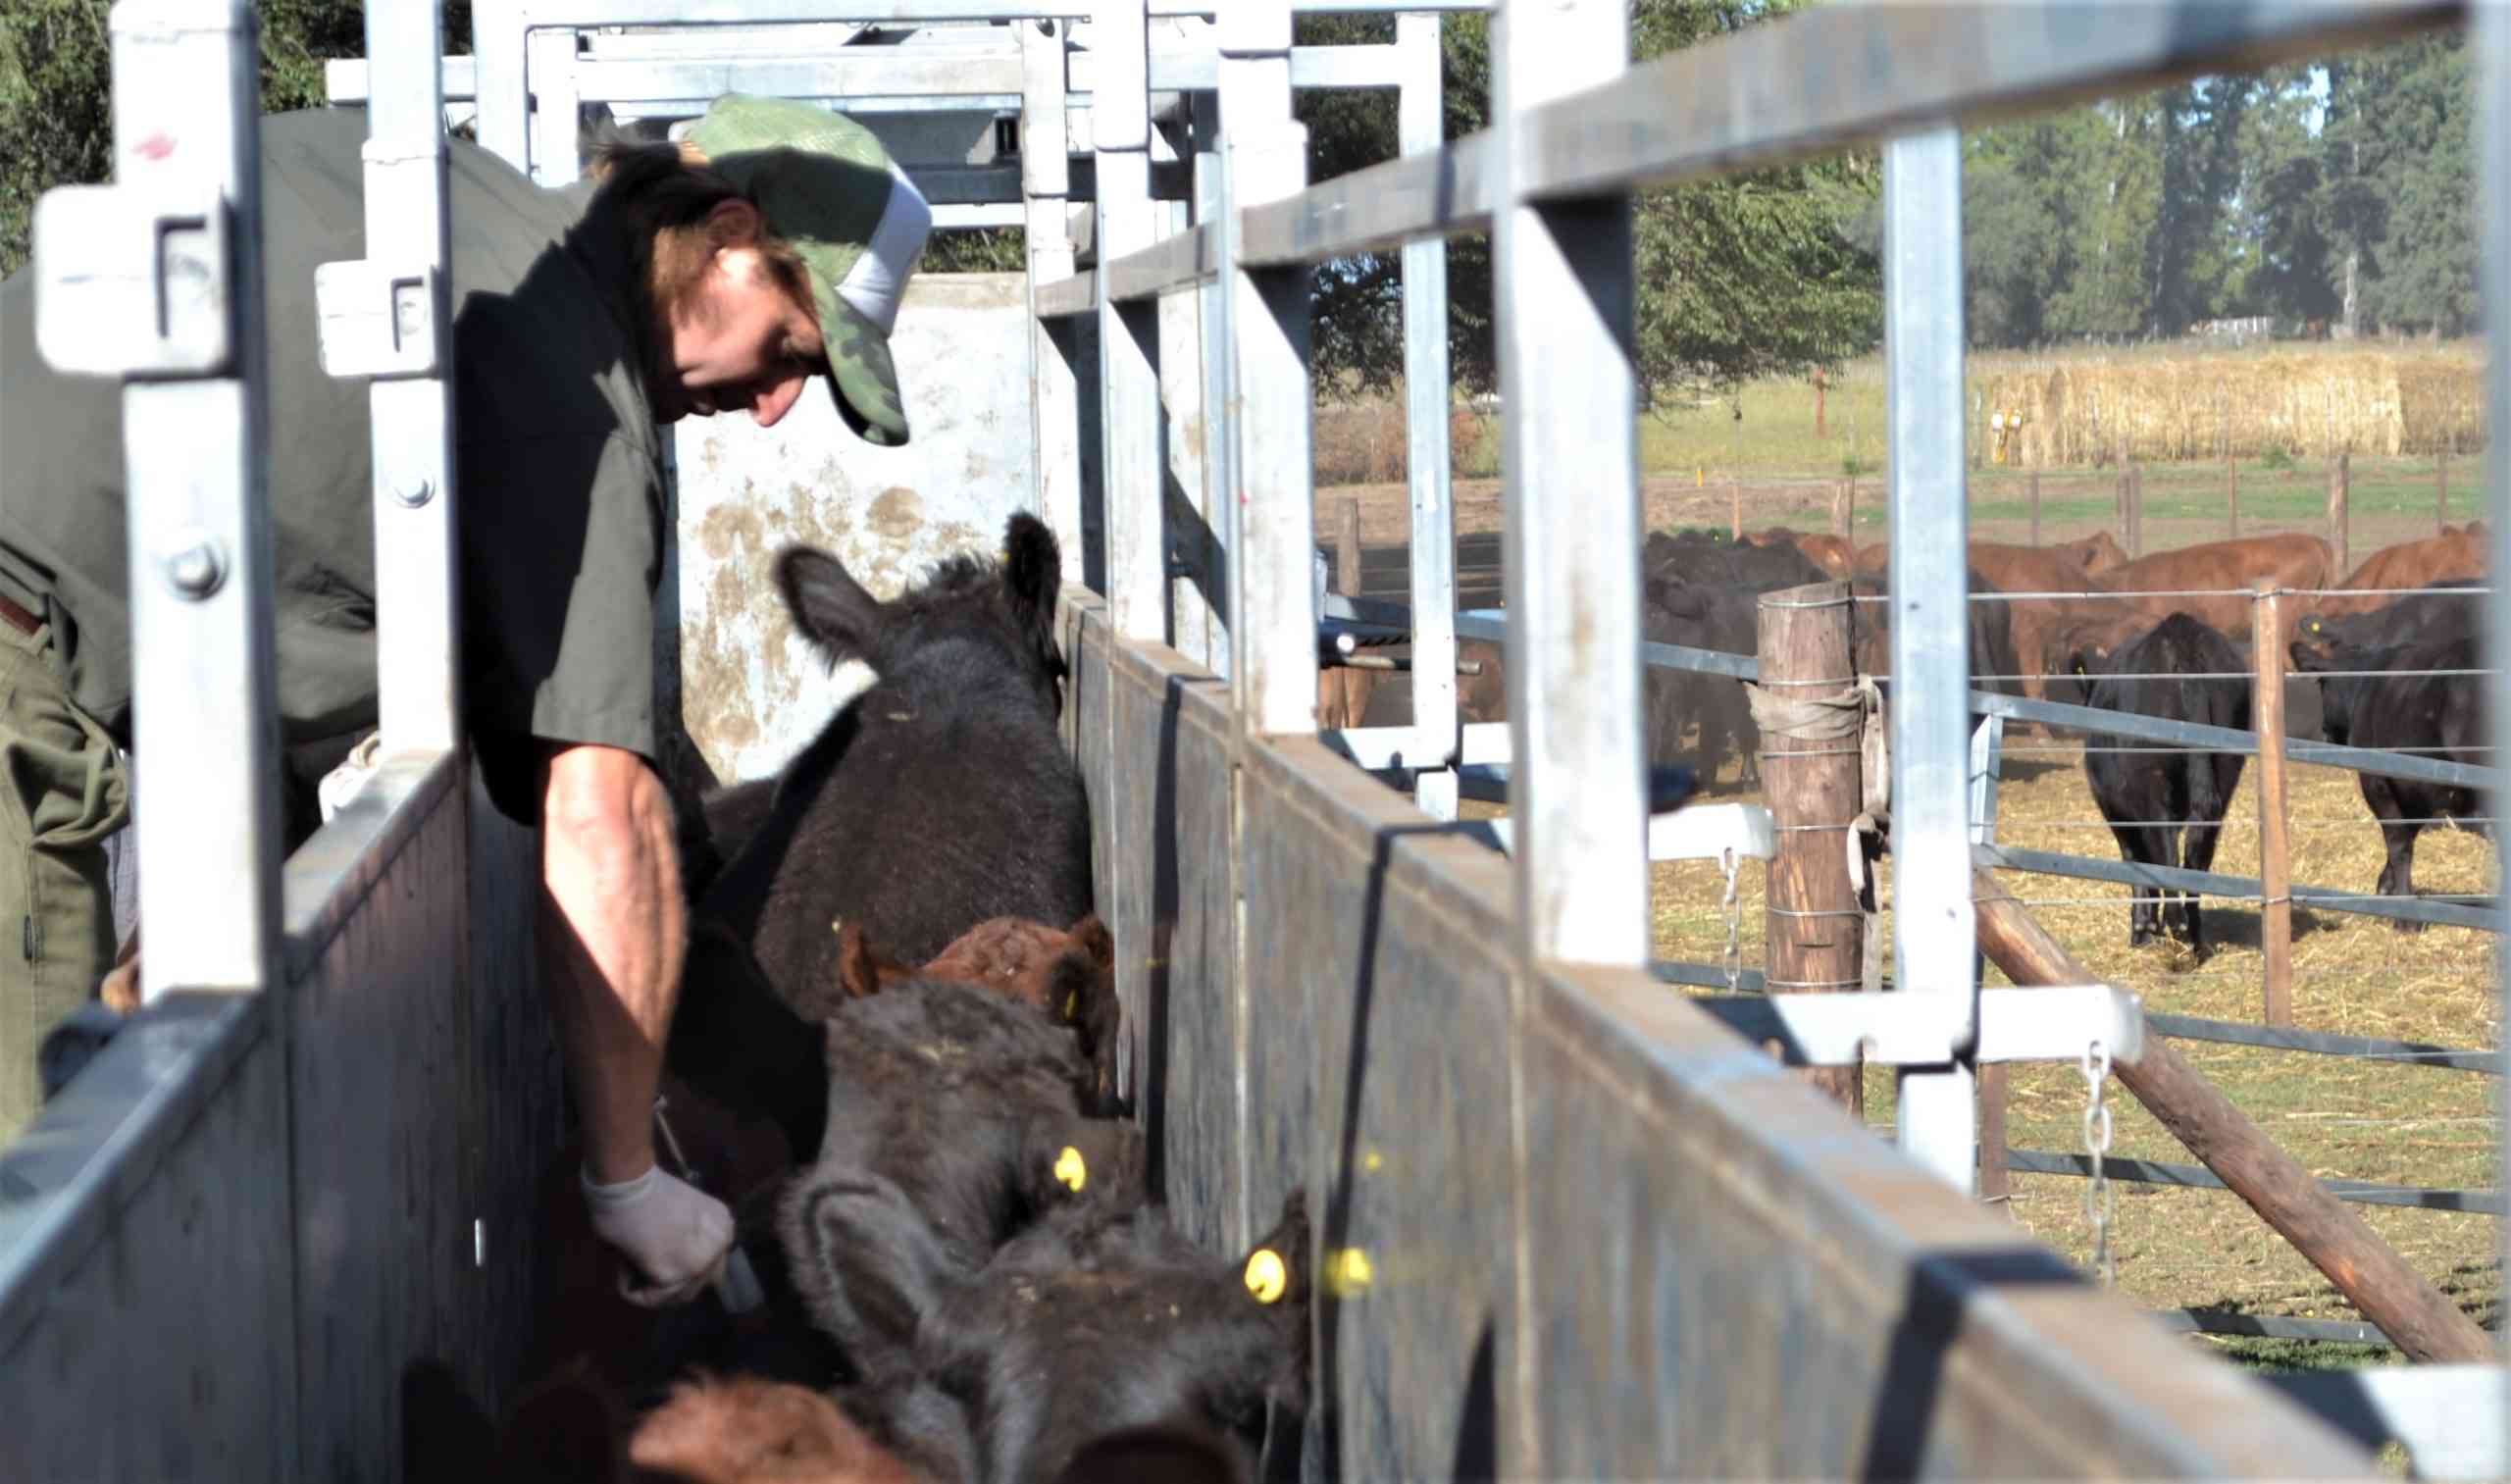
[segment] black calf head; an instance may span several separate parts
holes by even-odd
[[[1014,652],[1044,695],[1054,701],[1065,666],[1053,637],[1053,612],[1061,572],[1059,546],[1051,529],[1024,511],[1008,519],[999,562],[963,554],[941,561],[922,585],[886,603],[874,598],[832,554],[810,547],[790,547],[777,558],[777,585],[799,632],[833,663],[857,658],[887,675],[919,650],[955,640],[976,641]]]

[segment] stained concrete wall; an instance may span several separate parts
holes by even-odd
[[[865,442],[843,424],[828,397],[813,391],[772,431],[734,416],[689,421],[677,430],[683,717],[703,757],[725,783],[768,775],[789,759],[869,677],[859,664],[831,672],[795,633],[773,585],[775,554],[797,541],[832,551],[877,597],[892,597],[948,554],[997,551],[1005,519],[1032,500],[1028,328],[1021,275],[949,275],[920,278],[910,285],[892,342],[912,434],[906,446],[886,449]]]

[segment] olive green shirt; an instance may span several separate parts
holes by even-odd
[[[624,235],[591,186],[544,191],[490,153],[456,140],[449,160],[450,273],[466,716],[500,808],[528,822],[538,817],[529,742],[613,745],[655,759],[653,604],[664,539],[660,446],[643,386],[644,352]],[[365,258],[360,111],[309,111],[263,120],[273,563],[282,742],[292,747],[372,729],[377,713],[376,563],[367,381],[331,379],[321,367],[313,273],[320,263]],[[126,742],[132,721],[120,383],[55,376],[33,350],[31,272],[0,283],[0,590],[53,622],[77,700]]]

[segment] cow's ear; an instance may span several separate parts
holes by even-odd
[[[1051,529],[1026,511],[1013,513],[1006,524],[1003,542],[1004,587],[1016,618],[1053,673],[1064,674],[1061,656],[1053,640],[1054,611],[1062,578],[1059,544]]]
[[[781,553],[775,565],[776,583],[798,631],[833,663],[849,658],[870,658],[884,623],[883,605],[849,576],[840,559],[816,548],[795,545]]]

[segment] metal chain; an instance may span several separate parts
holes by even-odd
[[[1738,899],[1739,859],[1734,849],[1729,845],[1721,850],[1721,862],[1724,875],[1723,908],[1726,932],[1723,959],[1723,969],[1729,994],[1738,993],[1741,971],[1740,939],[1740,913]]]
[[[2082,1118],[2084,1148],[2090,1163],[2090,1179],[2085,1188],[2084,1212],[2093,1236],[2092,1263],[2098,1282],[2104,1287],[2115,1286],[2115,1263],[2110,1247],[2110,1232],[2115,1214],[2115,1190],[2106,1173],[2106,1157],[2112,1146],[2113,1119],[2104,1096],[2111,1067],[2110,1051],[2098,1038],[2089,1044],[2078,1064],[2087,1087],[2087,1100]]]

